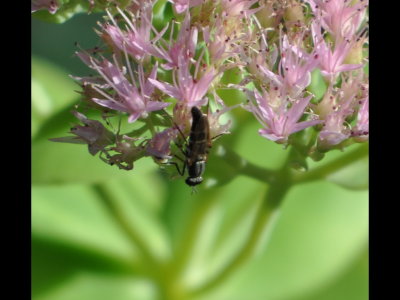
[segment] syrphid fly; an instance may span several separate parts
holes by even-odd
[[[199,107],[193,106],[191,109],[192,123],[188,142],[187,139],[180,130],[178,126],[176,126],[184,141],[184,146],[178,146],[183,154],[184,156],[184,160],[177,155],[173,155],[177,158],[183,161],[183,167],[181,171],[176,162],[169,162],[169,164],[175,165],[180,175],[183,176],[187,167],[188,172],[188,176],[185,181],[187,185],[194,186],[203,182],[203,178],[202,176],[204,172],[209,150],[211,147],[211,141],[209,124],[207,115],[202,113]]]

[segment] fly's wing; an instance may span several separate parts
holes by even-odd
[[[194,156],[207,154],[209,148],[211,144],[210,133],[208,119],[207,115],[203,114],[200,109],[194,106],[191,111],[192,113],[192,124],[189,143],[189,147],[191,152]]]

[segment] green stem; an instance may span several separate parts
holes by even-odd
[[[359,147],[354,150],[345,153],[336,159],[320,167],[314,169],[307,172],[293,175],[293,181],[295,184],[313,181],[325,178],[330,175],[358,160],[363,158],[368,155],[368,145],[366,144]]]
[[[225,161],[227,161],[230,165],[236,169],[238,173],[255,179],[264,183],[271,183],[275,180],[276,176],[276,171],[275,171],[260,167],[248,161],[230,149],[221,145],[219,145],[215,155],[218,156]]]
[[[115,202],[107,189],[103,186],[99,184],[94,184],[93,186],[100,199],[104,205],[108,208],[108,210],[117,222],[120,227],[125,233],[129,239],[140,252],[142,259],[141,264],[143,270],[149,269],[153,269],[149,265],[154,267],[157,263],[157,261],[149,250],[148,247],[136,230],[132,227],[129,221],[126,216],[121,209]]]

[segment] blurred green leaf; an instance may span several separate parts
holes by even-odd
[[[288,150],[284,149],[284,147],[262,137],[258,134],[258,130],[262,128],[262,125],[255,121],[255,119],[240,127],[240,133],[234,133],[240,135],[237,139],[237,144],[234,149],[237,153],[245,158],[245,159],[258,166],[273,169],[277,169],[281,167],[285,160],[288,154]]]
[[[201,226],[196,234],[193,250],[183,278],[185,283],[190,286],[194,286],[206,278],[212,278],[213,274],[228,262],[237,252],[249,234],[255,213],[259,207],[260,201],[264,198],[265,186],[257,181],[244,177],[239,177],[221,188],[217,185],[214,189],[215,199],[205,215]]]
[[[39,238],[33,234],[31,245],[32,269],[31,279],[32,277],[32,292],[34,296],[42,293],[58,285],[62,285],[69,278],[75,274],[84,270],[89,271],[114,274],[132,274],[133,270],[130,265],[114,259],[97,251],[82,248],[71,243],[64,243],[50,239]]]
[[[339,171],[334,173],[326,178],[329,181],[337,184],[345,188],[356,190],[368,189],[369,183],[369,174],[368,169],[369,171],[368,161],[369,163],[368,157],[366,157],[353,163],[347,166]]]
[[[167,179],[167,188],[168,186],[166,197],[163,208],[161,212],[160,217],[168,234],[172,247],[176,248],[178,243],[180,242],[190,220],[195,213],[202,198],[199,194],[205,195],[202,188],[199,192],[193,193],[192,189],[184,183],[184,178],[178,178],[174,180]]]
[[[346,271],[328,285],[323,287],[319,290],[311,294],[301,298],[295,297],[289,300],[336,300],[340,299],[363,300],[368,300],[368,285],[369,281],[368,274],[368,252],[364,251]]]
[[[39,184],[82,183],[96,183],[115,178],[139,177],[144,173],[155,170],[157,167],[150,158],[143,158],[135,162],[134,169],[129,171],[121,170],[116,166],[110,166],[99,159],[98,155],[94,156],[90,155],[87,148],[87,145],[83,145],[51,142],[47,140],[42,140],[33,144],[32,149],[32,184]]]
[[[268,241],[267,247],[259,248],[258,256],[236,273],[223,285],[197,299],[218,300],[227,299],[231,300],[240,299],[256,300],[261,299],[277,300],[284,299],[297,299],[304,295],[325,285],[346,269],[365,246],[368,235],[368,193],[344,190],[330,183],[324,182],[317,182],[294,187],[290,192],[284,202],[280,217],[277,221]]]
[[[44,121],[54,114],[67,107],[71,106],[75,99],[77,98],[77,94],[74,90],[79,87],[69,78],[67,73],[58,67],[46,61],[32,56],[32,135],[35,135]]]
[[[98,200],[97,196],[90,187],[81,185],[70,185],[66,186],[32,186],[32,235],[43,239],[48,239],[74,245],[88,251],[94,251],[110,257],[118,261],[129,261],[133,258],[135,253],[134,249],[102,203]]]
[[[167,239],[168,235],[166,230],[158,217],[165,198],[166,187],[164,182],[159,178],[155,172],[151,172],[134,177],[123,178],[119,180],[113,180],[103,184],[109,195],[112,195],[113,200],[123,213],[128,223],[138,233],[152,253],[156,257],[163,260],[171,256],[169,240]]]
[[[319,69],[315,69],[311,74],[311,83],[307,88],[308,91],[315,95],[315,100],[320,100],[324,95],[327,89],[327,86],[322,75],[320,70]]]
[[[154,27],[158,30],[162,30],[166,25],[174,16],[172,9],[171,3],[167,2],[167,0],[160,0],[158,1],[157,1],[153,8],[153,23]],[[170,29],[169,27],[167,35]]]
[[[33,300],[87,300],[91,299],[102,300],[109,300],[113,299],[120,300],[130,300],[134,299],[143,300],[151,300],[156,299],[157,292],[156,288],[152,282],[144,278],[123,275],[119,276],[107,274],[98,273],[80,272],[61,285],[47,292],[34,297]]]

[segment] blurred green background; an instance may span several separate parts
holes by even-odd
[[[148,158],[137,161],[134,170],[128,172],[107,165],[89,154],[86,146],[48,142],[48,138],[65,136],[75,121],[69,112],[79,99],[78,86],[67,75],[86,75],[91,72],[73,55],[76,41],[85,49],[99,45],[99,39],[93,31],[100,16],[81,14],[62,24],[52,24],[32,19],[32,296],[34,300],[95,300],[163,299],[159,292],[162,283],[149,279],[143,270],[138,270],[133,263],[138,257],[138,247],[132,242],[128,233],[108,207],[113,203],[129,228],[133,228],[153,255],[161,261],[168,262],[172,255],[189,246],[188,259],[184,266],[181,285],[194,287],[213,275],[230,259],[243,244],[249,233],[251,222],[269,186],[236,173],[226,167],[221,159],[214,159],[211,153],[205,176],[209,180],[195,195],[182,179],[171,180]],[[368,161],[365,157],[328,179],[295,186],[286,197],[273,226],[266,234],[265,242],[260,244],[255,256],[219,286],[195,299],[214,300],[368,300]],[[260,137],[257,132],[259,125],[250,114],[244,111],[232,112],[234,123],[231,136],[222,137],[215,144],[224,144],[255,164],[275,169],[284,161],[287,153],[282,147]],[[310,163],[311,169],[343,155],[339,151],[332,151],[321,163]],[[220,95],[228,100],[236,92],[226,91]]]

